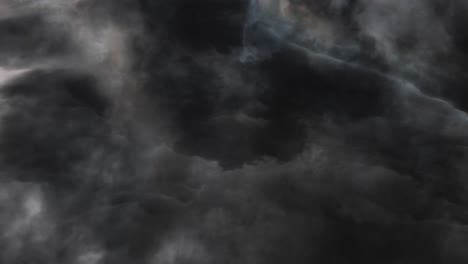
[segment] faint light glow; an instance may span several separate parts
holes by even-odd
[[[0,85],[4,84],[20,75],[29,71],[29,69],[9,69],[2,67],[0,67]]]

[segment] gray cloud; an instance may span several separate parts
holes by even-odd
[[[154,264],[203,263],[465,263],[467,211],[466,150],[468,122],[466,114],[464,29],[461,25],[466,7],[463,2],[419,1],[267,1],[204,0],[200,3],[186,0],[166,1],[40,1],[4,1],[0,6],[0,57],[5,58],[0,65],[0,259],[2,263],[145,263]]]

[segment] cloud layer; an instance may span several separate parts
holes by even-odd
[[[468,126],[466,82],[467,36],[465,25],[468,7],[464,1],[342,0],[200,0],[36,1],[2,0],[0,7],[0,263],[66,263],[89,264],[114,263],[171,264],[194,263],[389,263],[467,263],[468,238],[468,199],[467,162]]]

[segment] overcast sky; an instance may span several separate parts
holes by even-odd
[[[468,91],[466,85],[468,78],[468,4],[462,0],[130,0],[0,0],[0,263],[105,264],[215,264],[219,263],[248,264],[304,263],[337,264],[468,263]]]

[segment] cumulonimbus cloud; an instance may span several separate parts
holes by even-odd
[[[467,8],[465,2],[361,0],[207,0],[29,1],[5,0],[0,5],[0,263],[144,263],[152,264],[207,263],[463,263],[467,262],[467,195],[466,166],[468,131],[466,80],[466,30],[463,26]]]

